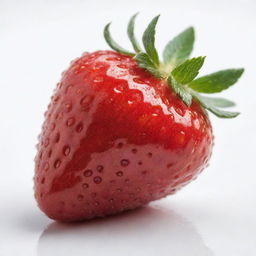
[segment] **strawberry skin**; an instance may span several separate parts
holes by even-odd
[[[41,210],[52,219],[63,221],[76,221],[109,215],[138,207],[152,201],[174,193],[197,176],[207,165],[212,150],[213,140],[212,129],[207,114],[194,99],[189,108],[167,84],[165,80],[159,80],[146,71],[139,67],[132,57],[111,51],[98,51],[93,53],[87,53],[72,63],[68,70],[63,73],[62,78],[55,91],[45,116],[45,120],[39,140],[38,151],[35,162],[35,196]]]

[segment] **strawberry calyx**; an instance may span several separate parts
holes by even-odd
[[[138,12],[130,18],[128,25],[127,34],[133,48],[134,52],[128,51],[114,41],[109,30],[111,23],[107,24],[104,29],[104,37],[109,46],[116,52],[133,57],[139,66],[147,71],[159,79],[166,80],[168,84],[172,89],[182,100],[188,106],[192,105],[192,100],[197,101],[205,109],[211,112],[221,118],[233,118],[239,115],[239,112],[224,111],[223,108],[235,106],[235,102],[222,98],[211,98],[200,94],[207,94],[218,93],[234,85],[244,72],[244,68],[223,70],[197,78],[198,74],[204,63],[205,57],[200,56],[195,58],[189,58],[192,52],[195,38],[194,28],[190,27],[185,30],[168,42],[163,52],[163,61],[160,60],[158,53],[155,47],[155,29],[160,15],[153,18],[147,27],[143,34],[142,39],[144,51],[137,40],[134,32],[135,22]]]

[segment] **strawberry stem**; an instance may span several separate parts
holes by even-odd
[[[240,113],[236,112],[223,111],[222,108],[231,107],[235,105],[233,102],[222,98],[211,98],[200,95],[199,93],[216,93],[226,89],[237,82],[243,73],[245,69],[229,69],[220,71],[198,78],[196,78],[204,62],[204,57],[200,57],[189,59],[189,57],[193,49],[195,34],[193,27],[189,27],[169,42],[164,49],[163,56],[164,61],[162,63],[159,59],[158,53],[155,47],[155,29],[160,15],[153,18],[147,27],[143,35],[142,39],[145,51],[142,50],[134,34],[135,20],[138,14],[138,13],[133,15],[129,21],[127,29],[127,34],[135,52],[131,52],[123,48],[114,41],[110,33],[109,28],[111,23],[107,24],[104,29],[104,37],[109,46],[114,50],[122,54],[134,57],[139,67],[143,68],[157,78],[166,80],[170,87],[181,99],[187,106],[191,106],[193,98],[204,108],[221,118],[231,118],[235,117]]]

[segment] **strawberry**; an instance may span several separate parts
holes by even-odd
[[[221,110],[235,104],[231,101],[221,98],[209,98],[199,93],[217,93],[234,84],[243,72],[243,69],[228,69],[198,78],[196,78],[205,58],[201,57],[189,59],[194,44],[194,28],[188,28],[168,43],[164,51],[164,59],[161,63],[155,46],[155,29],[159,16],[152,20],[143,34],[144,52],[134,36],[134,23],[136,15],[133,15],[128,26],[128,35],[135,52],[129,52],[118,45],[113,39],[109,31],[109,23],[104,30],[104,35],[107,42],[114,51],[98,51],[85,54],[71,63],[70,67],[64,72],[48,107],[38,145],[38,153],[35,160],[35,196],[41,210],[52,219],[63,221],[76,221],[109,215],[135,208],[174,193],[195,178],[207,165],[212,151],[213,139],[211,124],[208,117],[207,110],[222,118],[233,118],[240,113]]]

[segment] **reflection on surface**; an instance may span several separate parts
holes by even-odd
[[[38,245],[38,256],[60,256],[71,255],[78,256],[82,255],[95,256],[107,255],[130,256],[163,256],[167,255],[180,256],[213,256],[212,252],[205,244],[193,225],[180,216],[173,212],[165,209],[147,206],[143,208],[120,215],[103,219],[99,219],[77,224],[68,224],[54,223],[50,224],[40,237]]]

